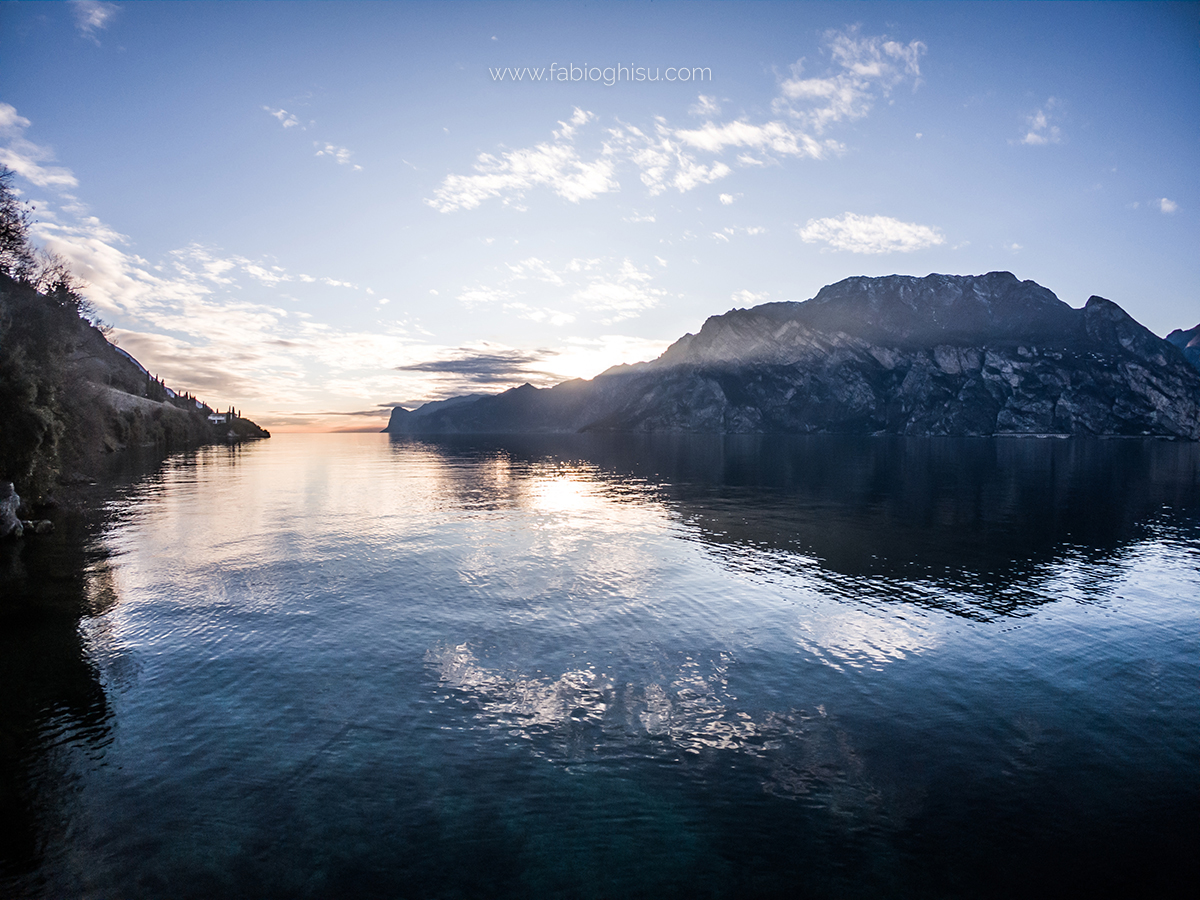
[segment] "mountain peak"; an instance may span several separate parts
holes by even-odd
[[[823,288],[812,300],[796,305],[794,315],[812,328],[849,334],[876,343],[902,347],[975,344],[981,340],[1030,341],[1070,331],[1076,327],[1075,311],[1051,292],[1035,282],[1018,280],[1011,272],[997,271],[981,275],[953,275],[853,277]]]

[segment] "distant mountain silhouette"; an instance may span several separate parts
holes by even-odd
[[[545,390],[526,385],[495,395],[457,398],[394,411],[386,431],[397,434],[567,432],[594,431],[731,433],[887,433],[911,435],[1043,434],[1153,436],[1200,440],[1200,375],[1178,345],[1155,336],[1112,302],[1093,295],[1082,309],[1070,308],[1046,288],[1003,271],[977,276],[853,277],[824,288],[811,301],[766,304],[709,318],[698,333],[683,336],[654,361],[613,368],[591,380],[572,380]]]
[[[1200,371],[1200,323],[1189,330],[1178,329],[1167,335],[1166,340],[1181,350],[1188,361]]]

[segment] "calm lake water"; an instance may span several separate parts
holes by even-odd
[[[1186,895],[1200,876],[1200,446],[1138,441],[645,437],[398,439],[383,435],[285,435],[238,448],[211,448],[115,478],[96,521],[67,520],[54,536],[0,547],[0,801],[0,895],[59,898],[907,897]]]

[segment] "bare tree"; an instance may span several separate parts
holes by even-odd
[[[92,319],[94,312],[82,293],[86,286],[85,282],[74,275],[68,262],[60,255],[52,251],[41,249],[35,252],[32,284],[37,290],[61,305],[73,307],[86,318]]]
[[[32,206],[20,200],[13,184],[15,173],[7,167],[0,166],[0,273],[21,281],[30,281],[34,277],[36,269],[35,253],[29,239],[29,231],[32,224]]]

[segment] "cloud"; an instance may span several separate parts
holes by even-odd
[[[1178,204],[1170,199],[1163,197],[1158,202],[1160,209],[1163,214],[1172,214],[1176,212],[1178,208]]]
[[[780,82],[780,95],[772,104],[773,111],[787,115],[819,135],[832,125],[847,120],[859,119],[867,115],[878,96],[888,96],[895,87],[911,77],[915,88],[920,82],[919,61],[927,47],[917,39],[903,45],[884,36],[861,36],[857,26],[843,31],[828,31],[825,35],[826,49],[835,66],[822,77],[803,78],[804,60],[800,60],[791,67],[792,76]]]
[[[499,285],[476,285],[462,290],[457,298],[466,305],[499,304],[505,311],[530,320],[562,326],[584,317],[608,324],[634,317],[658,304],[668,292],[653,286],[653,276],[628,258],[575,258],[556,264],[532,257],[504,266]]]
[[[1052,97],[1047,100],[1045,105],[1026,118],[1027,126],[1026,134],[1019,140],[1020,145],[1037,146],[1061,142],[1061,129],[1053,123],[1053,110],[1059,103]]]
[[[613,157],[631,163],[641,171],[640,178],[651,196],[657,196],[671,186],[683,193],[701,184],[711,183],[728,175],[732,170],[723,162],[715,161],[708,165],[698,162],[661,117],[656,123],[652,134],[631,125],[623,125],[609,130],[609,140],[605,146]]]
[[[562,276],[551,268],[548,264],[537,258],[531,257],[516,264],[507,266],[517,278],[523,279],[531,278],[552,284],[560,285],[564,283]]]
[[[116,5],[95,0],[71,0],[77,29],[84,36],[100,44],[94,33],[108,27],[109,21],[120,11]]]
[[[336,146],[330,143],[314,142],[314,146],[318,148],[315,155],[318,157],[329,157],[335,159],[339,165],[352,165],[351,160],[352,152],[346,148]],[[361,165],[353,164],[353,169],[357,171],[363,170]]]
[[[731,298],[734,303],[744,304],[748,307],[760,304],[766,301],[770,294],[766,292],[757,293],[744,289],[731,294]]]
[[[505,304],[504,309],[509,312],[514,313],[524,319],[540,323],[545,322],[556,327],[564,326],[575,321],[576,315],[548,307],[536,307],[517,301]]]
[[[833,142],[822,143],[807,135],[795,131],[783,122],[769,122],[762,125],[754,125],[744,121],[735,121],[720,125],[709,123],[699,129],[675,131],[675,136],[690,147],[718,154],[726,147],[746,147],[773,152],[780,155],[821,159],[828,151],[836,151],[840,145]]]
[[[576,109],[573,118],[554,133],[555,140],[526,149],[519,149],[496,156],[488,153],[480,153],[474,166],[475,175],[448,175],[425,203],[442,212],[475,208],[489,198],[500,197],[505,204],[523,197],[528,190],[538,186],[547,186],[558,196],[573,203],[618,189],[612,160],[605,152],[592,161],[582,161],[571,142],[579,127],[592,118],[592,114]]]
[[[0,102],[0,136],[8,139],[6,146],[0,148],[0,165],[7,166],[18,175],[36,186],[58,188],[78,186],[78,182],[71,170],[63,167],[41,165],[54,159],[53,151],[24,139],[23,132],[31,123],[27,118],[20,116],[12,105]]]
[[[7,103],[0,102],[0,135],[18,134],[32,123],[29,120],[19,115],[14,107]]]
[[[553,132],[554,136],[561,140],[568,140],[573,138],[578,128],[597,118],[596,115],[575,106],[573,113],[568,122],[559,121],[560,129]]]
[[[647,272],[640,269],[629,259],[624,259],[616,271],[594,275],[587,284],[574,293],[571,299],[590,313],[599,313],[605,316],[602,321],[607,324],[634,317],[644,310],[654,307],[667,292],[651,286],[652,276]]]
[[[621,189],[617,176],[622,166],[633,166],[651,197],[672,188],[682,193],[731,176],[733,168],[719,157],[728,149],[740,150],[735,159],[740,166],[776,165],[781,158],[824,159],[845,150],[840,142],[820,135],[835,122],[865,116],[876,99],[906,80],[919,83],[919,59],[926,47],[919,41],[901,44],[884,37],[865,37],[854,30],[826,33],[826,49],[834,65],[825,77],[801,79],[802,61],[793,67],[793,77],[783,80],[771,109],[785,118],[758,123],[746,117],[724,122],[714,121],[721,109],[715,97],[701,94],[689,113],[710,119],[695,128],[675,128],[661,115],[645,127],[620,121],[608,130],[594,156],[585,160],[576,144],[595,115],[576,108],[569,121],[560,121],[551,141],[498,154],[480,153],[471,175],[448,174],[426,203],[442,212],[472,209],[495,197],[512,206],[534,187],[546,186],[559,196],[575,203]]]
[[[719,195],[719,200],[721,204],[726,205],[730,205],[734,203],[735,199],[733,195],[727,193],[723,193]]]
[[[837,218],[810,219],[799,232],[801,239],[808,243],[823,243],[834,249],[866,254],[879,254],[893,252],[911,252],[942,244],[946,240],[937,229],[914,223],[908,223],[884,216],[861,216],[848,212]]]
[[[266,111],[272,116],[278,119],[285,129],[299,125],[299,121],[296,116],[282,109],[272,109],[268,106],[263,105],[262,109]]]
[[[714,233],[714,237],[720,237],[727,240],[726,235],[735,235],[740,233],[752,236],[765,233],[768,230],[762,226],[728,226],[723,228],[721,233]]]
[[[487,304],[499,302],[509,299],[513,296],[510,291],[500,290],[480,286],[463,290],[458,296],[459,301],[467,305]]]
[[[429,348],[428,356],[394,367],[397,372],[422,376],[423,399],[379,405],[386,408],[399,404],[410,408],[429,399],[440,399],[481,391],[493,393],[526,383],[541,387],[549,387],[571,378],[591,378],[616,365],[635,363],[657,358],[670,343],[623,335],[608,334],[592,338],[566,337],[558,349],[518,349],[487,343],[451,348]]]
[[[482,349],[470,348],[458,348],[439,358],[412,363],[395,367],[397,371],[435,373],[456,375],[473,384],[493,384],[512,381],[535,373],[531,371],[531,366],[543,361],[547,356],[552,355],[551,351],[527,351],[512,349],[498,349],[485,344]]]

